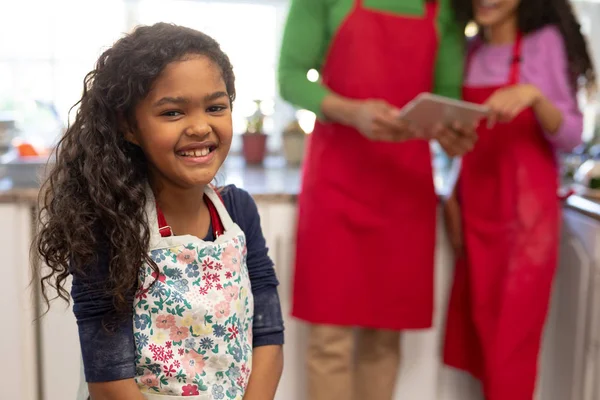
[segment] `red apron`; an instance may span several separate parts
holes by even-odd
[[[311,323],[391,329],[427,328],[431,326],[433,305],[434,257],[437,200],[432,177],[432,164],[429,143],[423,140],[400,143],[374,142],[367,139],[354,129],[342,125],[317,122],[311,138],[305,162],[299,208],[293,306],[292,315]],[[436,3],[426,3],[424,17],[407,17],[364,8],[361,1],[357,0],[351,12],[335,36],[322,72],[323,83],[333,91],[345,97],[357,99],[382,99],[400,108],[421,92],[431,91],[438,42],[435,21]]]
[[[458,186],[458,198],[461,204],[465,246],[465,257],[456,262],[454,282],[449,307],[445,341],[444,360],[446,364],[469,372],[482,381],[486,400],[531,400],[534,394],[541,337],[548,309],[552,283],[557,263],[559,228],[558,174],[554,153],[545,137],[532,109],[527,109],[508,124],[498,124],[492,129],[488,129],[482,124],[478,130],[479,139],[474,151],[463,157],[463,167]],[[499,87],[464,87],[463,94],[466,101],[484,103]],[[521,53],[521,36],[515,43],[509,86],[519,83]]]

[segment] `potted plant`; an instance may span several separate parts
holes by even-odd
[[[299,122],[296,118],[283,130],[283,150],[286,161],[289,165],[297,165],[301,164],[304,156],[306,133],[299,123]]]
[[[246,132],[242,136],[242,150],[245,161],[249,164],[260,164],[263,162],[266,155],[266,151],[267,135],[263,132],[263,127],[265,115],[261,112],[261,100],[255,100],[256,110],[248,119]]]

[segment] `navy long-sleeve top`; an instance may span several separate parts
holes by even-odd
[[[85,374],[87,382],[102,382],[132,378],[135,377],[135,346],[133,334],[133,291],[131,298],[131,314],[119,320],[117,326],[109,331],[104,328],[103,320],[116,312],[112,299],[103,289],[108,277],[109,268],[107,249],[99,249],[98,263],[86,269],[86,277],[74,274],[71,292],[73,303],[73,310],[77,320],[81,348]],[[284,329],[279,297],[277,290],[278,283],[261,228],[259,215],[255,202],[247,192],[234,186],[228,186],[221,193],[226,208],[232,219],[246,235],[247,255],[247,263],[254,302],[253,347],[283,344],[283,333]],[[214,241],[212,223],[205,241]]]

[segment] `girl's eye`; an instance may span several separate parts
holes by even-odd
[[[208,108],[208,112],[214,113],[218,113],[226,110],[228,107],[224,105],[213,105],[215,106],[211,106]]]
[[[170,117],[176,117],[182,114],[178,111],[170,110],[172,111],[167,111],[162,113],[161,115],[163,116]]]

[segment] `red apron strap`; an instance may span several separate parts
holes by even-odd
[[[158,205],[158,203],[156,203],[156,211],[159,230],[161,237],[167,237],[172,236],[172,232],[171,227],[167,224],[166,220],[162,211]]]
[[[218,212],[216,208],[212,202],[205,193],[203,198],[208,208],[210,216],[214,236],[216,238],[223,234],[224,228]],[[167,224],[166,220],[162,211],[156,203],[157,220],[159,229],[160,237],[168,237],[173,235],[171,227]],[[222,202],[223,200],[219,193],[215,191]]]
[[[212,224],[214,237],[217,238],[223,234],[224,228],[216,207],[214,205],[207,195],[204,195],[204,199],[208,207]],[[219,193],[215,191],[219,197],[222,203],[223,201]]]
[[[515,43],[513,49],[509,79],[509,85],[514,85],[519,83],[520,79],[520,68],[522,60],[521,52],[522,48],[522,34],[519,32],[517,35]]]

